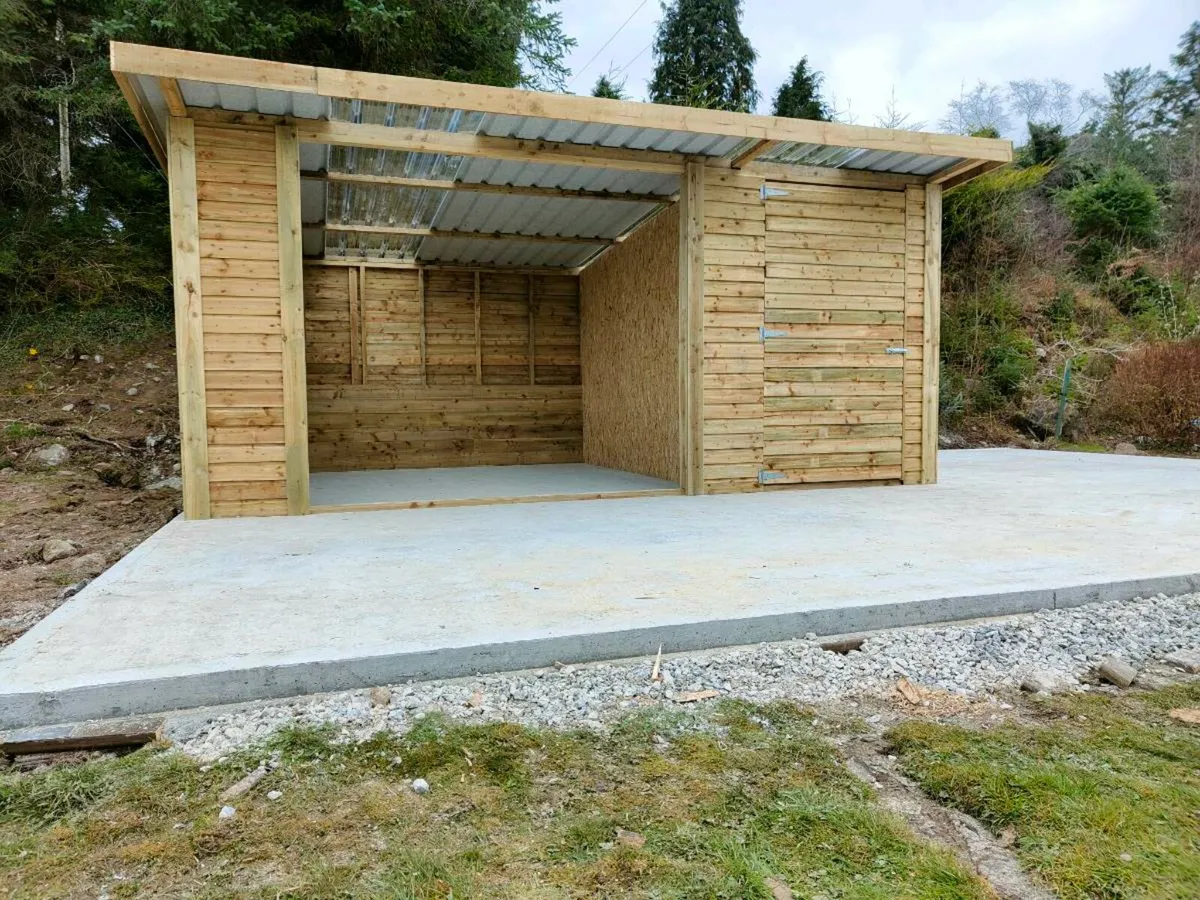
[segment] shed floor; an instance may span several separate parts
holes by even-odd
[[[627,496],[647,492],[677,492],[676,483],[643,475],[585,464],[542,464],[313,473],[310,478],[310,502],[313,507],[323,508],[368,505],[379,507],[458,505],[495,502],[528,502],[540,499],[579,499]]]
[[[1195,590],[1200,583],[1200,464],[1197,460],[1002,450],[941,453],[942,483],[932,486],[637,498],[595,503],[543,503],[171,523],[0,654],[0,727],[131,713],[577,661],[673,651],[1008,613],[1151,593]]]

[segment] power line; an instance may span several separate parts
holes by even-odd
[[[611,43],[646,4],[649,0],[643,0],[593,56],[581,69],[577,71],[567,85],[569,87],[579,78]]]
[[[614,75],[618,75],[625,71],[645,53],[654,44],[653,40],[643,47],[641,51],[637,54],[623,66],[613,72]]]

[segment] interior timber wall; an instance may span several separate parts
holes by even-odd
[[[886,190],[896,201],[886,205],[903,214],[903,225],[845,222],[797,224],[801,239],[772,230],[762,190],[766,179],[753,174],[709,169],[705,174],[704,205],[703,461],[706,492],[762,490],[759,475],[770,468],[764,457],[765,439],[786,440],[813,468],[825,463],[818,453],[836,454],[852,428],[896,428],[897,457],[879,470],[882,477],[913,483],[936,481],[936,428],[937,276],[940,263],[940,191],[884,178],[863,186],[862,206],[872,205],[867,195]],[[859,230],[872,235],[882,227],[893,229],[897,250],[903,246],[903,271],[895,280],[897,310],[903,306],[903,326],[895,336],[907,351],[896,362],[904,388],[897,392],[895,425],[869,420],[834,396],[842,391],[815,381],[806,402],[802,383],[790,386],[787,400],[772,400],[762,329],[789,331],[789,327],[767,321],[767,305],[806,306],[817,316],[807,328],[803,352],[830,353],[819,364],[829,374],[840,357],[849,368],[836,374],[852,385],[849,393],[871,393],[850,371],[861,361],[844,354],[841,343],[858,341],[857,332],[829,332],[829,341],[813,331],[855,315],[857,299],[842,295],[864,293],[839,279],[864,279],[852,245]],[[774,281],[766,276],[773,266],[794,263],[795,247],[808,247],[795,289],[812,298],[809,304],[768,295]],[[786,481],[824,481],[822,473],[795,471]],[[858,209],[850,189],[838,189],[838,202]],[[924,360],[933,357],[935,369],[927,374]],[[826,244],[839,248],[831,253],[821,249]],[[819,366],[812,358],[801,365]],[[936,203],[926,203],[932,190]],[[926,233],[938,235],[927,243]]]
[[[583,462],[623,470],[674,481],[679,479],[678,300],[679,208],[672,204],[583,271],[580,281],[583,439]]]
[[[212,516],[270,515],[288,513],[285,462],[284,368],[281,326],[281,297],[275,129],[197,124],[193,127],[202,309],[204,387],[210,512]]]
[[[417,269],[311,264],[305,268],[305,321],[307,354],[310,464],[313,471],[582,462],[582,424],[580,370],[579,278],[567,276],[459,269]]]

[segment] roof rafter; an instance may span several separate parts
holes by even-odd
[[[398,176],[391,176],[334,172],[301,172],[301,178],[337,182],[387,185],[411,189],[435,190],[573,199],[589,199],[659,204],[674,202],[676,194],[653,194],[536,186],[466,182]]]
[[[561,244],[575,244],[596,246],[611,244],[616,239],[603,237],[567,236],[553,235],[529,234],[514,232],[480,232],[418,227],[344,224],[326,223],[322,225],[315,223],[306,223],[305,228],[312,229],[322,228],[327,231],[336,232],[439,238],[445,238]]]

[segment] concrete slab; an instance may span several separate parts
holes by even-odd
[[[942,483],[934,486],[637,499],[335,514],[289,518],[172,522],[14,644],[0,652],[0,727],[61,722],[541,665],[654,653],[661,641],[670,651],[1005,614],[1157,592],[1178,593],[1200,588],[1200,460],[980,449],[941,454]]]
[[[678,489],[676,483],[643,475],[585,464],[542,464],[538,465],[492,466],[315,473],[310,478],[310,501],[313,506],[341,506],[375,504],[435,504],[490,499],[534,499],[540,497],[620,495],[644,491],[669,491]]]

